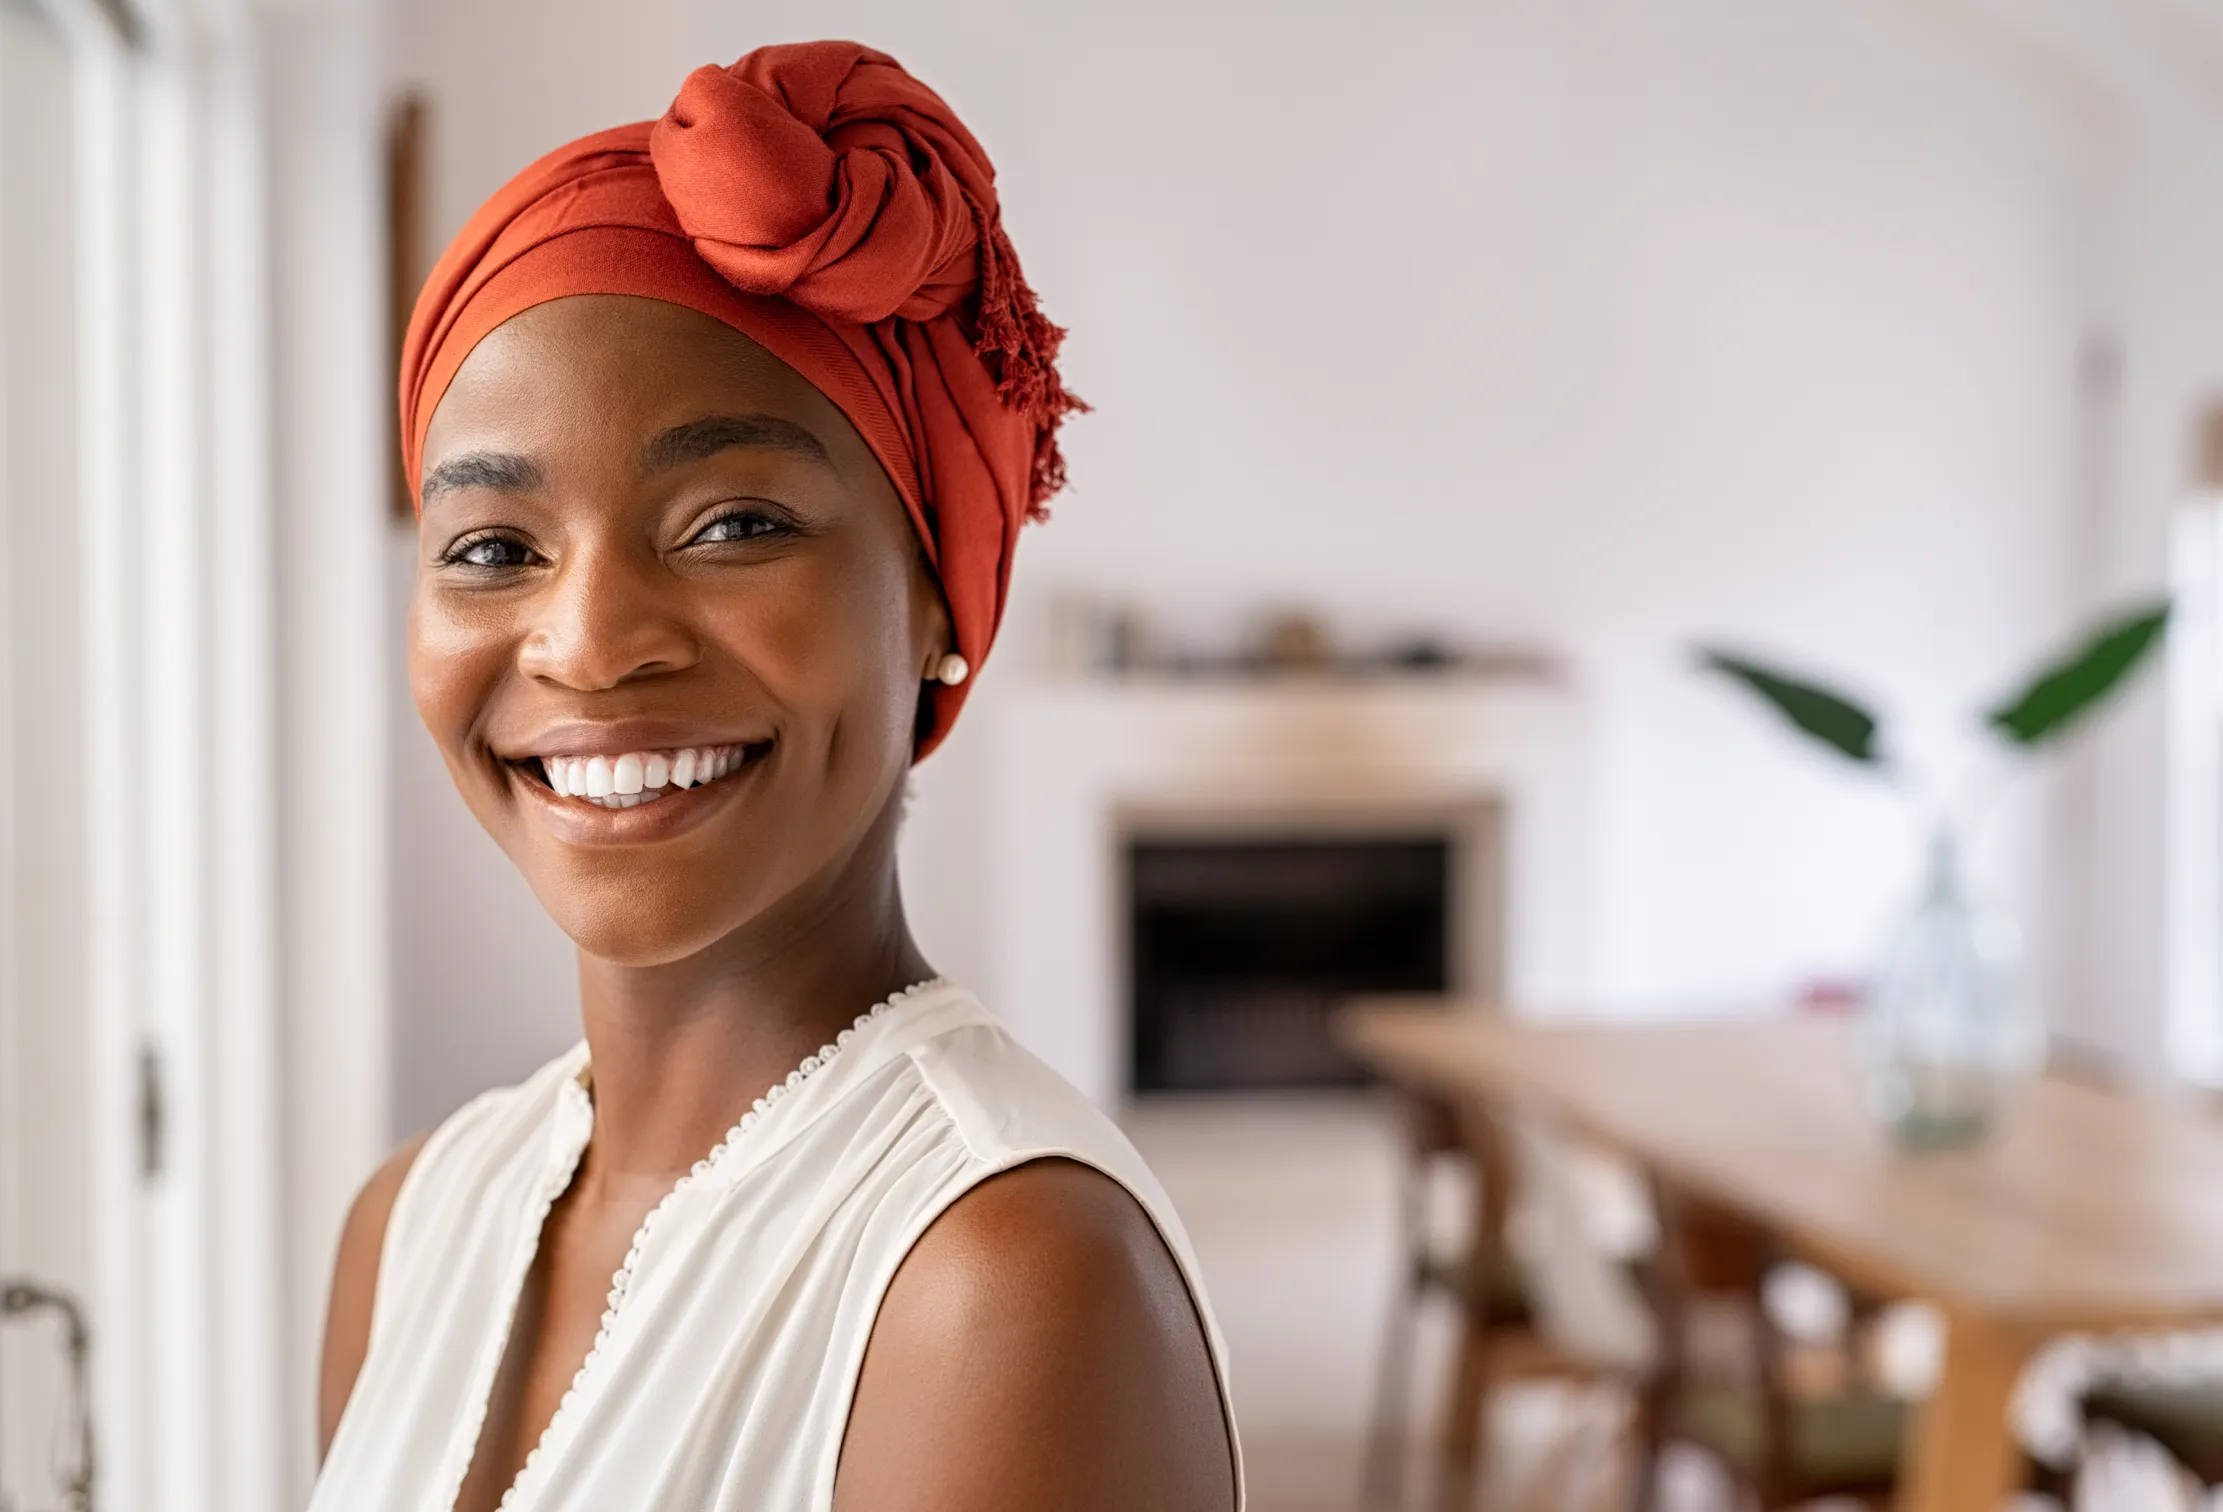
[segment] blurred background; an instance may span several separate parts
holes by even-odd
[[[1962,823],[1968,890],[2015,930],[2014,994],[2051,1056],[2141,1107],[2196,1108],[2223,1079],[2223,692],[2210,602],[2223,449],[2223,6],[2212,0],[1321,0],[1306,5],[992,0],[0,0],[0,1101],[0,1275],[26,1283],[0,1322],[0,1507],[46,1512],[77,1471],[64,1298],[87,1322],[100,1508],[251,1510],[300,1505],[313,1470],[313,1366],[333,1242],[353,1189],[392,1145],[577,1037],[571,951],[463,808],[410,708],[398,652],[416,539],[394,480],[389,396],[398,307],[479,201],[541,152],[596,128],[660,114],[689,69],[773,41],[847,35],[892,52],[949,99],[995,155],[1010,227],[1093,411],[1066,431],[1074,486],[1024,541],[1005,632],[963,724],[916,776],[903,866],[926,950],[1135,1133],[1192,1223],[1228,1331],[1259,1512],[1415,1504],[1440,1494],[1451,1359],[1492,1314],[1460,1286],[1407,1286],[1487,1222],[1457,1101],[1355,1046],[1348,999],[1415,994],[1528,1025],[1836,1016],[1870,992],[1939,814]],[[2037,761],[2003,758],[1978,717],[2104,614],[2173,593],[2166,659]],[[1577,1377],[1489,1402],[1477,1505],[1602,1505],[1563,1450],[1599,1413]],[[1900,787],[1869,779],[1695,666],[1696,644],[1733,646],[1827,680],[1881,715]],[[1643,1151],[1576,1144],[1545,1161],[1597,1226],[1647,1200]],[[1762,1327],[1836,1338],[1863,1312],[1841,1277],[1771,1265]],[[2199,1476],[2138,1449],[2087,1506],[2185,1505]],[[1690,1506],[1738,1504],[1734,1474],[1688,1456],[1668,1489]],[[1417,1343],[1384,1357],[1399,1297],[1418,1289]],[[1880,1349],[1923,1356],[1919,1317]]]

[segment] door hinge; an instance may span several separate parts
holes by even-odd
[[[141,1175],[148,1180],[156,1179],[163,1173],[166,1157],[167,1115],[162,1059],[159,1051],[151,1045],[143,1045],[139,1061],[138,1121]]]

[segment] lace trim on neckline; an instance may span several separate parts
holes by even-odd
[[[911,985],[876,1004],[754,1101],[711,1151],[684,1174],[643,1219],[613,1279],[596,1335],[548,1422],[497,1505],[497,1512],[519,1512],[537,1466],[547,1457],[603,1353],[650,1236],[681,1195],[719,1168],[743,1138],[779,1103],[840,1055],[857,1035],[888,1012],[922,994],[949,984],[939,975]],[[559,1171],[543,1181],[515,1285],[511,1289],[511,1313],[492,1367],[497,1371],[508,1349],[524,1275],[537,1253],[549,1210],[571,1183],[584,1148],[583,1141]],[[442,1505],[452,1511],[477,1452],[494,1381],[490,1374],[476,1393],[476,1420],[466,1439],[470,1448]],[[584,1062],[562,1085],[562,1095],[584,1105],[590,1119],[592,1110],[586,1081],[592,1062]]]

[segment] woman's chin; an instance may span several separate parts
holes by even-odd
[[[636,877],[564,878],[552,885],[534,884],[546,912],[584,955],[612,966],[645,969],[690,959],[746,925],[748,910],[735,908],[734,899],[747,891],[730,885],[687,885],[687,880]]]

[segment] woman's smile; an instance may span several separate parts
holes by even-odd
[[[738,770],[746,757],[747,746],[723,744],[681,747],[675,750],[628,751],[613,757],[602,755],[559,755],[530,758],[523,764],[529,774],[533,760],[538,762],[545,782],[559,795],[584,799],[610,810],[630,808],[719,780]]]
[[[573,845],[637,845],[661,840],[689,831],[725,810],[748,789],[773,752],[776,743],[767,739],[751,742],[706,743],[619,751],[576,752],[500,759],[509,783],[557,841]]]

